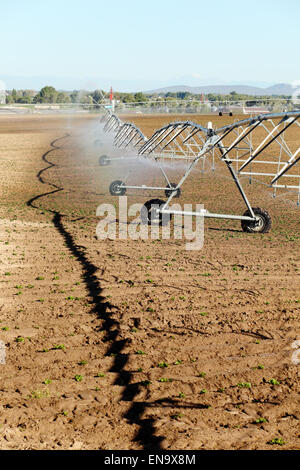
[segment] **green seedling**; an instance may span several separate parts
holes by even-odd
[[[280,445],[280,446],[285,444],[285,440],[284,442],[282,438],[275,438],[267,442],[267,444],[274,445]]]
[[[269,383],[273,385],[280,385],[280,382],[277,380],[272,378],[272,379],[269,380]]]
[[[25,341],[25,338],[24,337],[20,337],[20,336],[16,338],[16,342],[21,343]]]
[[[248,388],[250,389],[251,387],[251,383],[249,382],[241,382],[237,384],[238,387],[243,388]]]
[[[52,349],[55,350],[65,350],[65,345],[61,344],[57,344],[55,345],[54,345]]]
[[[177,413],[179,414],[171,415],[171,419],[177,420],[183,417],[183,414],[181,413]]]
[[[165,362],[162,362],[158,364],[158,367],[161,368],[167,368],[168,366],[169,365]]]
[[[145,380],[141,382],[141,385],[148,387],[151,383],[151,381],[147,380]]]
[[[257,418],[254,422],[254,424],[258,424],[267,422],[267,419],[263,418]]]
[[[81,382],[83,380],[83,376],[78,374],[76,374],[75,377],[74,377],[77,382]]]
[[[35,399],[48,398],[50,394],[48,388],[47,390],[41,391],[40,390],[32,391],[30,396],[27,398],[31,399]]]

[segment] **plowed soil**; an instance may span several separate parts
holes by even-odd
[[[238,221],[206,219],[204,247],[199,251],[186,251],[185,240],[99,240],[96,235],[98,205],[104,202],[117,204],[117,199],[109,194],[109,183],[115,179],[122,179],[129,168],[131,182],[154,183],[161,181],[154,168],[150,171],[122,161],[102,168],[97,162],[102,150],[93,146],[101,127],[94,116],[0,116],[0,194],[0,340],[5,344],[6,360],[0,367],[0,449],[171,449],[175,450],[218,449],[299,449],[299,410],[300,367],[294,341],[300,340],[300,263],[299,240],[300,212],[291,195],[278,194],[276,200],[264,185],[243,183],[253,206],[266,208],[272,217],[272,230],[267,234],[248,234],[243,232]],[[201,203],[212,212],[241,213],[246,209],[228,175],[219,166],[214,173],[195,171],[184,186],[180,203]],[[153,130],[174,118],[167,116],[130,117],[149,137]],[[206,125],[206,120],[215,120],[218,127],[236,118],[215,116],[211,118],[188,117]],[[130,191],[127,203],[143,202],[153,196]],[[181,169],[172,168],[175,180]]]

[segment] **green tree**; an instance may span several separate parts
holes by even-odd
[[[103,94],[101,90],[95,90],[90,96],[92,97],[94,102],[100,103],[101,102],[103,98]]]
[[[70,96],[71,102],[74,103],[78,103],[79,99],[79,91],[75,90],[70,94]]]
[[[35,98],[35,102],[40,103],[56,103],[58,95],[58,93],[53,86],[44,86],[36,96]]]
[[[14,103],[17,102],[17,91],[14,89],[13,88],[11,95]]]
[[[146,96],[141,92],[138,92],[134,94],[134,101],[137,102],[146,102],[147,100]]]
[[[191,96],[191,93],[189,92],[178,92],[176,93],[178,98],[181,99],[185,99],[190,96]]]
[[[13,104],[14,102],[13,96],[10,94],[11,95],[7,94],[6,97],[6,104]]]
[[[122,101],[123,103],[127,103],[134,102],[135,101],[134,96],[133,94],[125,93],[122,97]]]
[[[18,94],[16,101],[18,103],[28,104],[32,103],[32,101],[34,94],[32,91],[28,90],[20,90],[19,89]]]
[[[60,91],[57,95],[56,102],[59,103],[69,103],[71,101],[70,97],[67,93],[61,92]]]
[[[90,95],[87,92],[81,91],[79,95],[80,99],[79,97],[79,102],[83,104],[93,104],[93,102]]]

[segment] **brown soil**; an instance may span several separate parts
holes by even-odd
[[[205,242],[202,251],[186,251],[183,240],[98,240],[96,236],[96,207],[103,202],[116,202],[107,189],[112,179],[122,179],[123,163],[100,167],[98,163],[99,151],[92,145],[99,125],[92,116],[0,116],[1,193],[0,248],[1,311],[0,338],[6,345],[6,364],[0,364],[0,449],[299,449],[299,402],[300,366],[292,363],[292,343],[300,338],[299,309],[300,305],[299,208],[285,196],[273,199],[267,187],[254,184],[246,187],[252,204],[269,210],[273,220],[272,232],[265,234],[247,234],[241,231],[240,222],[208,219],[205,223]],[[232,183],[220,169],[214,176],[195,171],[184,188],[181,203],[203,203],[209,210],[240,213],[245,210]],[[132,118],[147,135],[175,116],[139,117]],[[159,181],[154,170],[145,175],[141,171],[133,173],[142,183]],[[150,199],[132,191],[128,203]],[[232,118],[215,116],[213,120],[223,124]],[[273,439],[282,439],[283,445],[270,444]],[[208,117],[197,119],[205,125]]]

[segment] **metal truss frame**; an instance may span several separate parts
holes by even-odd
[[[188,214],[198,216],[237,219],[244,221],[253,222],[257,221],[257,217],[241,185],[240,176],[271,178],[268,186],[273,187],[276,195],[276,188],[298,190],[298,204],[300,197],[300,174],[288,172],[300,161],[300,110],[283,113],[262,114],[215,129],[209,122],[207,128],[190,121],[181,121],[170,123],[158,129],[148,140],[134,124],[130,123],[119,124],[113,143],[119,148],[136,148],[138,157],[154,159],[157,163],[167,183],[167,187],[157,187],[141,185],[133,186],[118,182],[123,194],[127,189],[146,190],[164,190],[168,198],[160,207],[159,212],[163,214],[173,214],[178,213],[169,209],[170,202],[180,191],[183,184],[200,160],[204,163],[208,156],[214,156],[216,149],[222,162],[226,165],[232,178],[238,189],[247,209],[245,215],[217,214],[205,212],[198,213],[194,212]],[[187,160],[188,164],[186,171],[177,184],[171,183],[160,162],[166,158]],[[290,143],[286,137],[288,130],[291,126],[299,132],[299,141]],[[297,184],[281,184],[277,182],[283,178],[296,178]],[[270,171],[259,170],[259,165],[266,165],[270,167]],[[111,117],[108,121],[111,130],[111,121],[118,122],[116,118]],[[265,160],[266,152],[270,150],[270,156]]]

